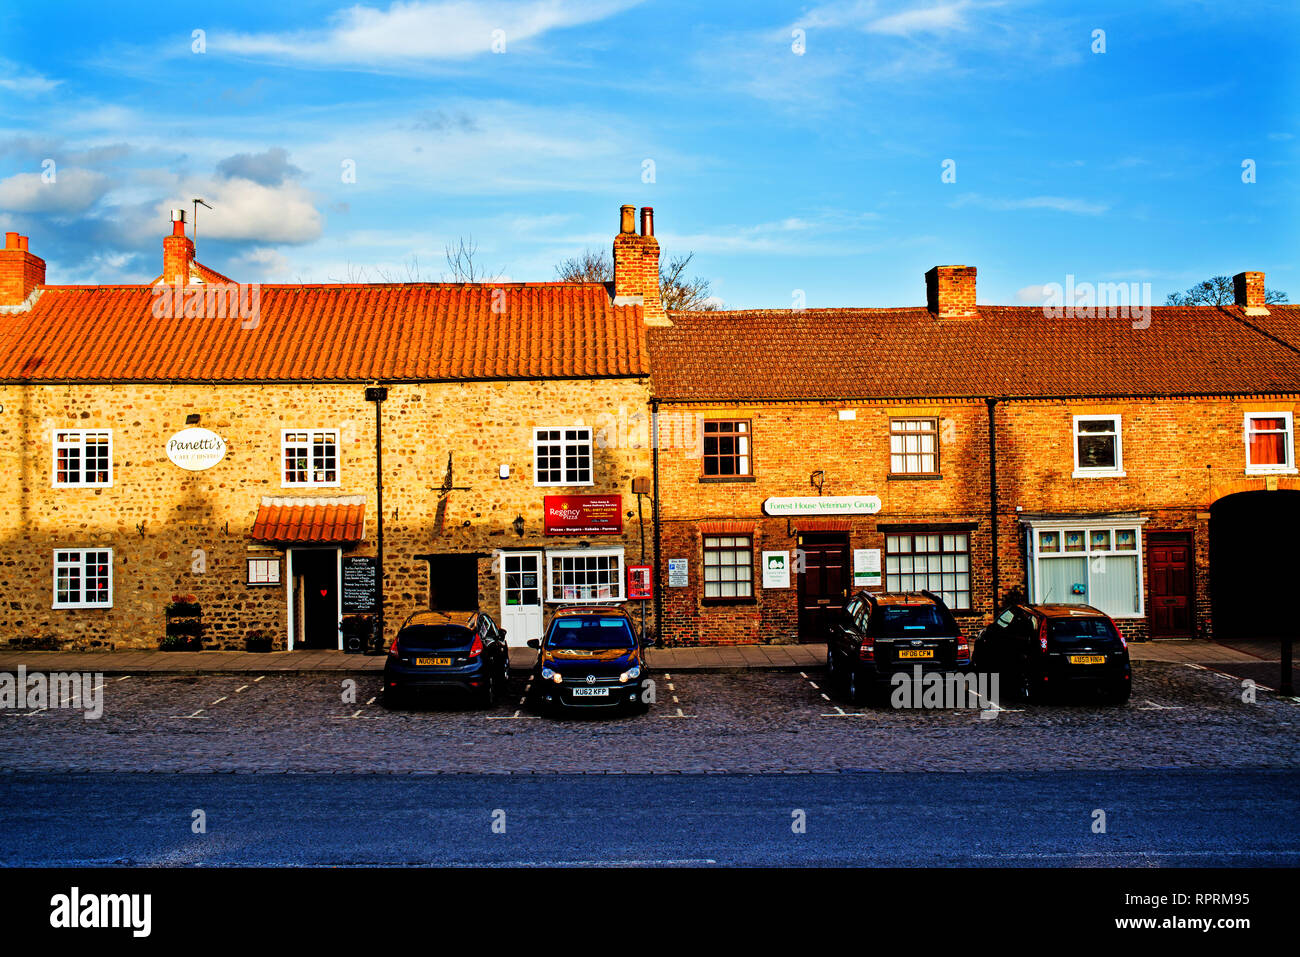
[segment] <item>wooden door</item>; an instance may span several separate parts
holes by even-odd
[[[1193,570],[1194,553],[1191,535],[1168,535],[1152,534],[1148,541],[1148,565],[1149,581],[1148,612],[1151,638],[1192,638],[1194,629]]]
[[[800,537],[801,560],[797,564],[798,570],[797,585],[799,608],[799,636],[801,642],[822,642],[826,640],[825,624],[841,613],[848,599],[849,545],[847,533],[808,533]]]

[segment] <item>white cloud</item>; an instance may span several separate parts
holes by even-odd
[[[63,81],[51,79],[39,73],[27,70],[10,60],[0,58],[0,88],[19,95],[36,95],[51,92]]]
[[[915,33],[937,33],[970,29],[964,13],[973,5],[963,0],[963,2],[907,10],[873,20],[865,25],[864,29],[868,32],[901,36],[908,36]]]
[[[1054,196],[1039,196],[1016,199],[997,199],[976,194],[963,194],[954,201],[953,206],[974,205],[997,211],[1034,210],[1043,209],[1082,215],[1101,215],[1110,209],[1109,204],[1075,198]]]
[[[312,193],[292,181],[272,187],[245,179],[189,178],[179,182],[169,198],[153,206],[159,223],[168,222],[170,208],[192,209],[191,198],[201,195],[213,208],[199,211],[199,238],[272,243],[305,243],[319,238],[323,229],[323,218],[314,205]]]
[[[232,277],[242,281],[289,281],[289,261],[279,250],[267,247],[255,247],[235,257],[232,261],[232,271],[237,274]]]
[[[213,34],[209,39],[207,52],[321,65],[391,68],[396,61],[461,60],[491,52],[495,30],[503,31],[507,54],[511,45],[528,41],[550,31],[600,20],[636,4],[641,0],[532,0],[520,3],[449,0],[430,2],[394,2],[386,10],[360,5],[335,12],[328,27],[291,33],[240,34]]]
[[[0,181],[0,206],[16,212],[70,215],[83,212],[97,202],[111,188],[109,178],[103,174],[78,168],[60,168],[56,167],[53,181],[47,182],[40,173],[19,173]]]

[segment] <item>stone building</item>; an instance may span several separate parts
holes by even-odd
[[[661,634],[672,642],[818,641],[823,619],[858,588],[940,592],[969,631],[976,632],[1014,591],[1037,601],[1084,602],[1103,608],[1131,638],[1276,634],[1292,625],[1280,600],[1300,577],[1300,482],[1296,468],[1294,420],[1300,401],[1300,306],[1265,306],[1262,272],[1236,276],[1237,303],[1224,307],[1073,310],[975,305],[976,269],[953,265],[928,272],[926,308],[773,310],[669,315],[671,326],[649,330],[656,430]]]
[[[546,609],[560,602],[625,600],[628,570],[649,555],[651,512],[632,489],[649,490],[647,322],[663,322],[657,283],[658,250],[648,209],[639,235],[625,206],[612,283],[238,285],[196,262],[181,210],[174,213],[160,280],[152,286],[63,286],[46,284],[45,264],[12,232],[0,253],[0,635],[11,644],[39,647],[158,647],[177,611],[201,619],[204,647],[238,648],[268,639],[274,648],[339,647],[382,615],[386,640],[415,609],[479,606],[496,614],[513,645],[539,635]],[[382,580],[374,573],[382,536]]]

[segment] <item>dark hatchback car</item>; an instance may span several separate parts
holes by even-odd
[[[504,633],[487,614],[475,612],[423,611],[411,615],[402,626],[389,650],[383,677],[384,704],[396,705],[418,690],[447,690],[469,693],[481,707],[491,707],[508,682],[509,657]]]
[[[646,713],[649,707],[646,693],[647,672],[643,642],[638,639],[633,621],[625,611],[615,606],[584,606],[558,608],[543,638],[530,640],[528,644],[539,651],[533,685],[537,701],[544,709],[603,709]]]
[[[1000,673],[1002,686],[1025,701],[1076,688],[1098,691],[1119,704],[1127,701],[1131,693],[1131,665],[1126,641],[1110,617],[1092,606],[1067,604],[1026,604],[1009,606],[980,635],[975,646],[978,670]]]
[[[861,591],[848,601],[842,613],[828,623],[827,644],[827,664],[829,684],[832,689],[842,688],[852,703],[860,703],[872,692],[884,692],[896,673],[912,674],[918,665],[924,673],[968,670],[971,663],[971,644],[939,595],[926,591],[915,593],[876,593]]]

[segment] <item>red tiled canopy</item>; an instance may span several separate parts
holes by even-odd
[[[250,537],[256,540],[271,542],[332,544],[357,542],[364,538],[364,499],[360,496],[347,496],[320,498],[267,496],[262,499]]]

